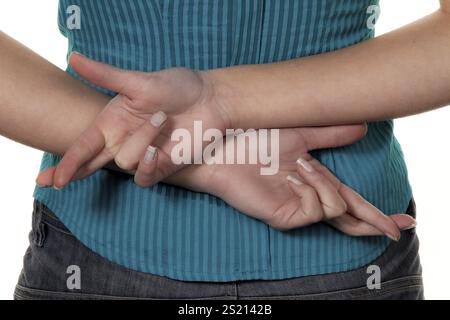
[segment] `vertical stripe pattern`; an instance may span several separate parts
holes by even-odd
[[[235,210],[218,198],[162,184],[146,189],[136,187],[131,178],[101,170],[83,181],[74,182],[61,192],[50,189],[36,189],[34,196],[55,212],[80,241],[96,252],[110,260],[132,269],[189,281],[223,281],[261,279],[278,279],[345,271],[367,264],[385,250],[389,242],[381,237],[351,238],[323,224],[319,224],[285,233],[277,231]],[[154,71],[172,67],[185,67],[204,70],[234,65],[267,63],[318,54],[352,45],[373,36],[373,31],[366,28],[368,6],[378,4],[376,0],[139,0],[130,1],[109,0],[60,0],[59,27],[69,41],[69,52],[76,50],[94,59],[129,70]],[[343,181],[387,214],[404,212],[411,197],[411,192],[401,149],[393,134],[393,122],[370,123],[367,137],[354,145],[342,148],[317,152],[313,154]],[[69,30],[66,26],[66,7],[77,4],[81,10],[81,30]],[[45,153],[41,168],[57,164],[61,158]],[[67,72],[78,78],[69,67]]]

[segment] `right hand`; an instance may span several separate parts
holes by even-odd
[[[87,58],[73,52],[70,58],[71,67],[81,77],[93,84],[118,93],[72,145],[54,171],[53,185],[60,190],[72,181],[87,177],[113,160],[124,171],[134,171],[150,143],[158,150],[158,156],[154,164],[151,180],[147,180],[147,185],[153,185],[183,168],[185,164],[175,165],[171,159],[171,151],[175,143],[171,141],[171,136],[175,129],[185,129],[194,136],[194,121],[201,121],[204,130],[214,128],[223,132],[230,127],[222,106],[218,101],[212,81],[201,72],[183,68],[175,68],[154,72],[140,72],[123,70]]]
[[[168,179],[167,182],[185,187],[192,190],[214,194],[235,208],[280,230],[290,230],[323,221],[345,233],[354,236],[386,235],[397,242],[400,238],[400,230],[410,229],[416,225],[416,221],[410,216],[405,214],[385,215],[353,190],[339,181],[333,174],[310,155],[308,151],[326,148],[335,148],[353,143],[365,135],[366,127],[362,125],[315,128],[285,129],[280,130],[280,171],[274,176],[261,176],[260,165],[215,165],[189,166]],[[310,172],[295,162],[300,158],[305,159],[307,168],[314,170]],[[287,177],[295,178],[288,182]]]

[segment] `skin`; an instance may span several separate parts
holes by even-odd
[[[413,23],[381,36],[344,49],[324,54],[272,64],[243,66],[214,70],[207,73],[215,84],[222,105],[223,113],[227,115],[229,127],[245,128],[288,127],[358,123],[398,118],[424,112],[448,105],[450,101],[450,32],[450,0],[442,0],[440,10]],[[261,113],[261,108],[267,112]]]
[[[67,149],[92,121],[105,105],[109,102],[110,98],[86,86],[5,34],[0,31],[0,134],[23,144],[42,150],[57,154],[63,154]]]
[[[21,143],[56,154],[64,154],[104,110],[111,98],[79,82],[4,34],[0,32],[0,68],[4,76],[0,77],[0,129],[2,134]],[[324,219],[331,216],[342,216],[340,220],[336,219],[329,220],[329,224],[335,224],[341,231],[356,235],[382,234],[383,227],[378,228],[357,218],[349,219],[349,215],[344,212],[341,199],[336,200],[336,205],[332,204],[332,209],[322,210],[322,204],[317,202],[317,195],[305,185],[301,188],[314,197],[316,211],[310,213],[305,205],[312,204],[308,199],[301,203],[297,203],[299,209],[298,213],[306,212],[309,216],[302,219],[291,220],[285,218],[296,211],[288,210],[285,215],[277,214],[279,221],[270,217],[275,213],[268,208],[281,208],[285,197],[273,197],[272,202],[256,208],[247,208],[248,199],[263,197],[268,200],[273,186],[282,186],[281,190],[285,190],[288,197],[295,199],[299,187],[286,184],[286,175],[280,175],[266,183],[259,180],[261,176],[253,173],[257,168],[243,168],[237,171],[233,169],[233,175],[226,172],[231,168],[215,166],[191,166],[170,177],[168,182],[198,191],[210,192],[228,199],[235,207],[252,211],[253,216],[258,216],[284,229],[292,228],[296,224],[305,224],[309,221]],[[349,127],[311,128],[303,129],[302,140],[305,146],[298,149],[304,151],[316,148],[337,146],[357,140],[364,135],[364,126]],[[377,217],[381,216],[381,224],[387,224],[393,238],[398,237],[400,229],[405,229],[414,225],[415,221],[408,216],[400,215],[393,216],[391,221],[375,208],[368,212]],[[245,199],[238,198],[231,188],[223,189],[224,185],[240,185],[245,181]],[[51,168],[41,175],[41,184],[52,184],[53,175]],[[289,158],[290,174],[296,175],[295,155]],[[137,121],[143,121],[142,114],[131,118]],[[287,225],[283,225],[280,217],[285,219]],[[331,188],[327,185],[331,193],[336,194]],[[140,171],[146,172],[145,165]],[[261,186],[260,190],[251,187]],[[392,229],[392,220],[396,225]],[[246,173],[246,180],[241,179]],[[226,182],[225,177],[232,180]],[[131,114],[124,112],[119,114]]]
[[[415,114],[443,106],[449,103],[450,63],[446,58],[450,52],[450,0],[443,0],[439,11],[412,24],[381,37],[336,52],[274,64],[251,66],[242,66],[199,73],[183,69],[174,69],[151,75],[152,86],[159,86],[160,92],[168,94],[173,87],[181,89],[192,84],[201,86],[201,99],[193,99],[187,106],[174,102],[163,105],[170,119],[165,130],[186,126],[189,117],[204,120],[207,127],[226,128],[236,127],[247,128],[278,128],[355,123],[393,118]],[[91,97],[98,102],[103,98],[77,86],[63,87],[71,81],[60,78],[53,83],[61,96],[48,104],[56,108],[33,108],[37,103],[29,103],[21,96],[23,92],[36,93],[36,88],[40,89],[34,97],[50,92],[46,78],[51,75],[50,66],[33,76],[19,64],[35,67],[30,55],[25,54],[20,63],[14,63],[14,58],[5,59],[11,54],[2,36],[1,66],[7,76],[0,81],[1,89],[12,96],[3,95],[0,103],[2,115],[1,133],[29,145],[41,145],[43,150],[58,149],[52,145],[54,140],[75,141],[74,146],[80,145],[76,134],[62,137],[61,132],[91,129],[93,118],[87,120],[94,111],[81,112],[78,104],[73,119],[88,122],[87,126],[78,126],[75,121],[59,123],[59,129],[41,136],[35,133],[45,125],[45,130],[56,121],[66,119],[67,114],[54,116],[63,104],[68,113],[72,103],[65,99],[62,92],[66,89],[72,92],[76,102]],[[171,167],[163,157],[158,156],[152,170],[142,163],[145,150],[136,151],[131,162],[124,156],[118,162],[130,172],[133,163],[144,184],[151,184],[183,171],[181,167]],[[56,187],[62,187],[86,169],[86,163],[90,161],[86,158],[63,162],[62,167],[53,171]],[[156,145],[159,150],[168,150],[163,128],[162,135],[149,142]],[[197,117],[196,111],[206,110],[215,117]],[[122,144],[127,145],[128,139],[124,139],[115,146],[118,155]],[[136,97],[116,89],[125,100]],[[139,131],[140,127],[135,127],[127,138],[133,137],[133,133]],[[179,78],[193,80],[185,82],[180,88]],[[352,95],[347,94],[345,88],[352,88]],[[146,110],[151,115],[161,110]],[[63,153],[68,149],[61,148],[58,153]],[[204,88],[209,88],[209,95],[205,93]],[[127,83],[127,77],[123,76],[122,81]],[[306,179],[299,170],[298,176]],[[353,208],[352,204],[347,203],[347,208]],[[27,76],[32,78],[31,82],[26,81]],[[149,109],[157,105],[148,104]],[[316,197],[321,201],[316,189]],[[371,57],[371,64],[366,58]]]
[[[201,172],[196,174],[185,165],[174,165],[170,156],[174,143],[169,139],[174,129],[181,128],[188,130],[193,137],[193,121],[198,120],[208,124],[205,128],[218,128],[224,133],[226,128],[213,87],[201,73],[185,69],[172,69],[155,73],[146,73],[123,70],[91,60],[78,54],[71,54],[70,61],[72,69],[89,82],[119,93],[105,108],[69,149],[58,166],[42,172],[38,178],[39,185],[61,188],[71,181],[83,178],[93,173],[113,160],[122,170],[135,174],[135,182],[145,187],[162,180],[177,185],[180,180],[186,188],[186,181],[190,181],[188,189],[210,193],[218,196],[234,207],[281,230],[286,230],[304,226],[323,220],[330,221],[343,231],[343,219],[358,227],[352,234],[384,234],[397,241],[400,237],[399,228],[409,228],[415,224],[411,218],[401,214],[390,219],[340,182],[320,164],[307,154],[309,150],[328,147],[336,147],[353,142],[362,137],[361,125],[359,133],[350,126],[342,128],[305,128],[296,135],[289,134],[289,130],[282,135],[281,152],[286,156],[284,167],[294,167],[294,171],[281,171],[276,176],[269,178],[259,175],[259,166],[227,165],[197,166]],[[302,178],[302,186],[286,181],[287,176],[296,175],[296,161],[300,156],[312,166],[318,167],[314,174],[307,174],[302,170],[297,171],[298,178]],[[154,116],[161,115],[160,107],[170,115],[166,123],[154,126]],[[146,150],[150,143],[159,151],[151,163],[144,163],[147,156]],[[193,176],[209,176],[208,183],[199,185]],[[259,201],[247,201],[252,198]]]
[[[419,113],[450,104],[450,59],[442,59],[450,55],[450,0],[441,1],[440,10],[414,23],[380,37],[334,52],[272,64],[239,66],[201,72],[185,69],[171,69],[161,72],[145,74],[115,69],[75,55],[71,60],[72,67],[83,77],[93,83],[120,93],[122,97],[115,103],[136,110],[148,107],[153,113],[160,102],[164,102],[160,108],[170,115],[171,123],[155,141],[149,141],[163,152],[153,170],[144,175],[139,169],[137,175],[145,177],[147,187],[166,178],[182,167],[173,165],[167,155],[170,148],[167,131],[179,128],[191,128],[193,119],[202,121],[206,128],[217,128],[222,131],[226,128],[284,128],[325,125],[348,124],[390,119]],[[59,188],[67,184],[89,160],[89,155],[73,156],[69,149],[68,154],[79,162],[74,164],[73,160],[64,161],[56,171],[54,184]],[[118,152],[116,162],[125,170],[137,169],[142,149],[135,152]],[[139,145],[138,140],[131,137],[127,144]],[[88,148],[80,143],[76,145],[79,150]],[[183,97],[187,100],[179,105],[179,97]],[[176,97],[170,96],[170,92],[180,92]],[[90,148],[101,148],[99,143]],[[185,89],[190,89],[187,95]]]

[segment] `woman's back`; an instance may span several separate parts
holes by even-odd
[[[59,192],[49,189],[36,189],[35,196],[55,212],[68,228],[86,245],[108,259],[133,269],[183,280],[222,281],[253,279],[277,279],[343,271],[359,267],[373,260],[387,248],[388,240],[380,237],[354,238],[347,236],[324,224],[320,224],[284,233],[275,230],[238,212],[213,196],[196,193],[163,184],[147,189],[141,189],[134,185],[133,179],[102,170],[90,178],[70,184],[67,188]],[[69,40],[69,51],[77,51],[91,58],[126,69],[152,71],[179,66],[197,69],[210,69],[240,64],[258,64],[301,57],[342,48],[372,37],[373,33],[366,22],[371,18],[366,9],[378,1],[344,0],[338,1],[316,0],[246,0],[221,0],[215,1],[199,0],[71,1],[61,0],[60,6],[59,26]],[[387,214],[405,211],[412,197],[401,150],[393,135],[392,122],[370,124],[366,138],[355,145],[343,148],[316,152],[317,158],[334,172],[338,177]],[[75,4],[81,8],[81,29],[69,29],[66,25],[66,9]],[[43,163],[43,168],[54,164],[60,159],[46,153]]]

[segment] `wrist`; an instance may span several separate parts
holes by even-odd
[[[209,89],[212,94],[211,102],[212,102],[223,122],[223,129],[228,129],[239,128],[239,117],[237,111],[240,105],[238,89],[234,84],[233,81],[226,76],[226,69],[214,69],[216,70],[203,71],[201,74],[205,84]]]
[[[207,193],[216,196],[220,197],[221,193],[221,185],[217,175],[218,171],[216,169],[219,167],[216,165],[208,165],[205,164],[201,165],[190,165],[184,168],[175,174],[171,176],[164,180],[164,182],[173,185],[179,186],[192,191],[196,192]]]

